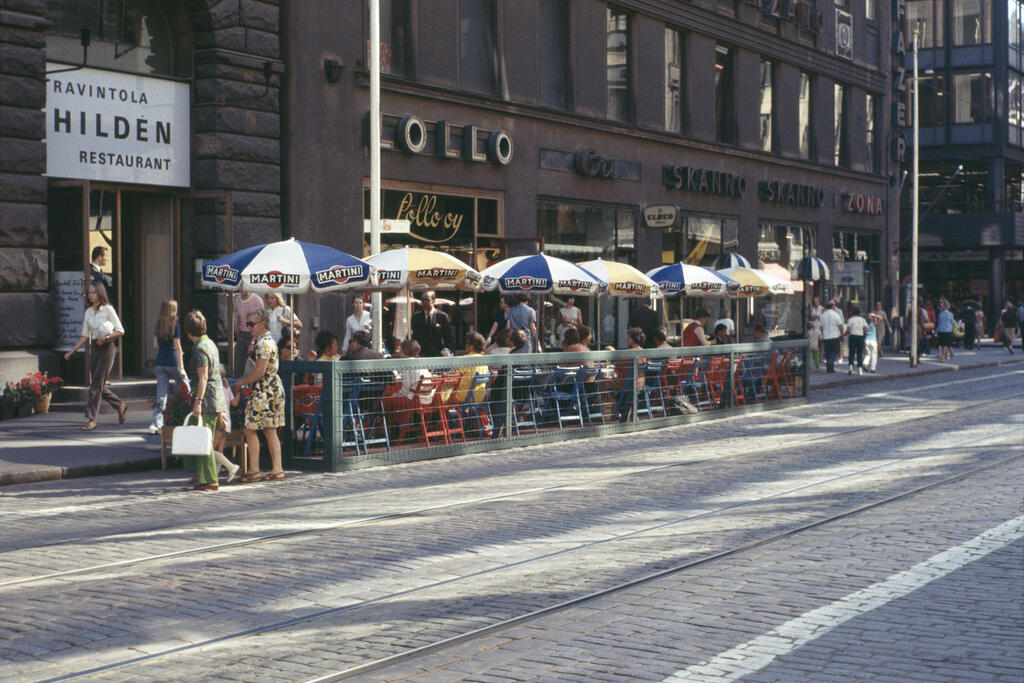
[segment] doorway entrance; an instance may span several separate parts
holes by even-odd
[[[175,194],[167,191],[73,181],[51,181],[48,203],[49,245],[54,257],[55,284],[61,304],[58,308],[58,349],[69,349],[78,339],[84,307],[84,291],[91,279],[90,264],[93,252],[100,248],[106,249],[106,262],[99,267],[111,282],[108,295],[125,329],[125,335],[121,340],[113,377],[140,376],[150,374],[155,358],[152,340],[160,304],[163,300],[176,297],[179,291],[176,265],[179,257],[175,232]],[[73,358],[66,372],[70,377],[83,380],[89,376],[82,357]]]

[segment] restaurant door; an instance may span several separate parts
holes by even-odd
[[[101,269],[112,283],[107,295],[125,329],[112,377],[139,376],[150,373],[155,357],[152,340],[161,301],[175,297],[178,287],[176,279],[177,242],[174,238],[174,192],[76,181],[55,181],[50,183],[48,203],[49,246],[54,256],[55,285],[60,303],[58,307],[58,349],[70,349],[79,336],[84,308],[84,291],[90,280],[90,264],[94,251],[104,247],[107,257]],[[67,369],[68,376],[85,380],[89,374],[82,357],[76,357]]]

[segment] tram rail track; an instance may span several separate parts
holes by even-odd
[[[638,467],[614,474],[537,487],[531,487],[485,496],[473,497],[437,505],[426,506],[286,531],[121,560],[43,574],[0,580],[0,592],[10,588],[47,581],[113,570],[197,555],[215,553],[242,547],[271,543],[311,535],[423,515],[427,513],[492,502],[512,499],[619,479],[640,476],[709,460],[717,462],[733,461],[756,456],[772,451],[774,447],[764,447],[731,454],[699,459],[684,459],[649,467]],[[798,446],[872,430],[874,425],[839,430],[792,441],[792,446]],[[961,413],[966,409],[962,406],[902,420],[900,426],[928,420],[938,420],[952,413]],[[0,552],[0,557],[10,553],[73,545],[82,541],[80,540],[11,549]],[[323,500],[311,505],[322,506],[355,500],[371,494],[340,495],[336,499]],[[171,524],[140,530],[132,530],[132,534],[146,534],[177,527]],[[91,541],[114,538],[116,534],[87,538]],[[302,509],[310,505],[290,505],[287,510]],[[1023,397],[1024,393],[1016,393],[1003,398],[1012,399]],[[990,393],[990,389],[984,388],[972,393]],[[962,400],[965,396],[961,393],[956,397]]]
[[[761,504],[845,480],[872,474],[888,468],[931,457],[956,449],[975,447],[984,442],[997,441],[1008,435],[1019,433],[1020,427],[957,442],[910,456],[892,459],[885,462],[787,489],[754,499],[746,500],[697,514],[688,515],[559,551],[534,556],[481,571],[406,589],[372,599],[324,610],[175,648],[49,679],[53,681],[73,680],[138,666],[164,658],[182,655],[274,631],[280,631],[328,617],[345,613],[510,570],[652,533],[671,527]],[[469,630],[457,635],[356,666],[334,672],[314,680],[338,680],[364,673],[469,640],[508,626],[548,614],[665,576],[721,559],[854,515],[1020,460],[1024,454],[1017,454],[933,481],[817,519],[809,520],[765,537],[681,563],[538,609],[498,621],[488,626]]]

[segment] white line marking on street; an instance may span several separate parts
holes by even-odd
[[[806,613],[757,638],[752,639],[716,656],[710,660],[677,672],[664,679],[663,683],[687,683],[695,681],[732,681],[768,666],[775,660],[820,637],[849,620],[883,606],[998,550],[1024,536],[1024,516],[1020,516],[991,529],[963,544],[939,553],[907,570],[897,573],[882,581],[850,594],[830,604]]]

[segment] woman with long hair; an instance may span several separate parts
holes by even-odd
[[[101,398],[105,399],[118,411],[119,423],[123,424],[126,420],[127,404],[106,385],[116,354],[115,340],[123,336],[125,332],[116,312],[109,302],[105,287],[101,284],[93,283],[88,286],[86,295],[88,303],[85,313],[80,337],[71,350],[65,354],[65,360],[69,360],[76,351],[86,344],[90,344],[91,379],[85,415],[88,422],[80,429],[87,431],[95,429]]]
[[[184,366],[180,326],[178,322],[178,304],[173,298],[162,302],[153,340],[153,347],[157,352],[154,371],[157,381],[157,392],[149,432],[158,435],[164,425],[163,415],[167,404],[171,377],[187,382],[187,374]]]
[[[281,295],[275,292],[269,292],[264,295],[264,302],[269,314],[269,331],[275,343],[280,342],[284,331],[288,330],[292,336],[296,336],[302,325],[301,321],[293,313],[292,309],[286,305]]]

